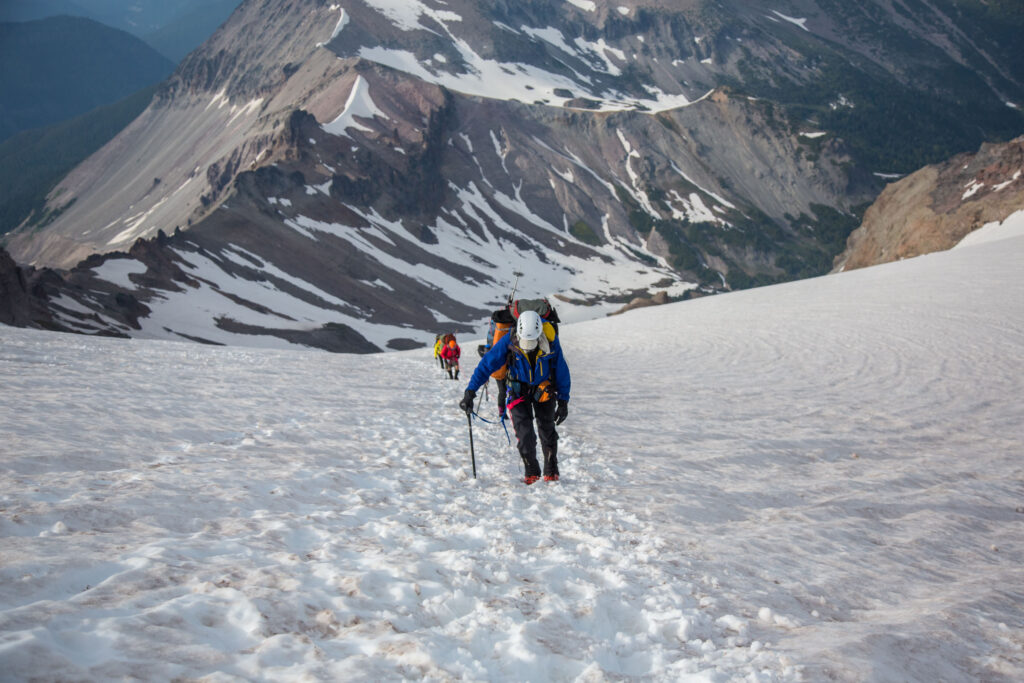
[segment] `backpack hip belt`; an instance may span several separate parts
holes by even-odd
[[[530,397],[537,402],[545,402],[552,399],[555,395],[550,380],[544,380],[538,385],[531,385],[515,380],[508,380],[508,392],[522,399]]]

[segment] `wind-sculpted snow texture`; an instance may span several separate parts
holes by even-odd
[[[110,340],[0,327],[0,411],[0,656],[5,676],[18,679],[386,680],[390,679],[561,680],[1021,680],[1024,676],[1024,504],[1019,461],[1024,435],[1018,403],[1024,391],[1024,236],[1017,225],[1000,239],[879,267],[562,326],[562,339],[574,378],[569,420],[562,426],[563,481],[525,487],[501,428],[475,422],[478,479],[471,478],[465,418],[454,407],[463,386],[443,379],[427,351],[357,357],[311,352],[214,348],[170,342]]]

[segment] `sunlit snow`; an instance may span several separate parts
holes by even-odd
[[[1011,238],[1024,237],[1024,209],[1012,214],[1002,222],[989,223],[982,227],[968,234],[955,248],[962,248]]]
[[[340,13],[339,19],[329,39],[322,43],[318,43],[319,47],[335,39],[340,34],[342,30],[349,22],[349,18],[344,9],[337,5],[332,5],[328,8],[332,11],[338,10]]]
[[[111,258],[93,271],[96,277],[126,289],[132,289],[136,286],[130,279],[129,275],[143,275],[146,271],[148,266],[133,258]]]
[[[371,119],[377,116],[387,119],[387,115],[375,105],[370,95],[368,82],[361,75],[357,76],[343,110],[335,119],[323,125],[324,131],[336,135],[347,135],[347,129],[352,128],[365,131],[373,130],[357,121],[356,117]]]
[[[395,25],[404,31],[427,30],[420,20],[421,16],[426,16],[442,24],[449,21],[462,21],[461,16],[454,12],[432,8],[419,0],[363,0],[366,4],[384,15]]]
[[[996,192],[1001,191],[1015,182],[1021,177],[1022,171],[1018,169],[1011,178],[1007,180],[997,184],[993,186],[993,191]]]
[[[585,11],[592,12],[596,11],[597,5],[593,0],[565,0],[569,3]]]
[[[985,187],[985,184],[977,181],[972,181],[965,186],[967,189],[963,194],[961,198],[962,201],[967,199],[974,195],[981,189]]]
[[[807,18],[794,18],[783,14],[777,11],[772,10],[773,14],[782,19],[797,26],[806,31],[810,31],[806,26]]]

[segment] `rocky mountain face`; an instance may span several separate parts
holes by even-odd
[[[5,250],[0,249],[0,324],[22,327],[32,327],[48,329],[62,329],[59,325],[55,325],[47,307],[47,295],[34,269],[19,267]],[[63,287],[61,277],[51,271],[43,271],[43,277],[49,279],[59,288]]]
[[[1024,136],[1006,143],[983,145],[978,152],[959,155],[944,163],[928,166],[886,187],[877,200],[865,213],[863,224],[849,236],[846,250],[836,258],[835,270],[847,270],[894,261],[952,248],[969,233],[989,223],[1003,221],[1013,213],[1024,210]]]
[[[414,347],[439,329],[474,331],[522,272],[526,295],[560,294],[563,318],[607,313],[638,296],[743,287],[825,272],[883,183],[875,173],[896,171],[925,152],[909,132],[885,130],[876,117],[944,131],[929,139],[929,151],[1019,129],[1024,76],[1001,59],[1002,41],[979,44],[975,30],[988,20],[953,17],[940,0],[914,10],[880,0],[859,11],[829,0],[789,2],[770,10],[737,1],[449,0],[248,0],[206,44],[186,59],[140,118],[58,185],[47,206],[6,242],[18,262],[69,269],[47,297],[57,323],[75,331],[241,344],[302,344],[350,352]],[[972,115],[970,127],[954,119],[962,109]]]

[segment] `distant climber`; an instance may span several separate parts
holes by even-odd
[[[444,366],[447,371],[449,379],[458,379],[459,375],[459,359],[461,355],[461,350],[457,343],[454,335],[447,335],[446,342],[440,351],[440,355],[444,363]]]
[[[441,351],[445,344],[445,340],[448,335],[447,333],[441,333],[435,335],[434,356],[435,360],[437,360],[442,370],[446,369],[444,360],[441,356]]]

